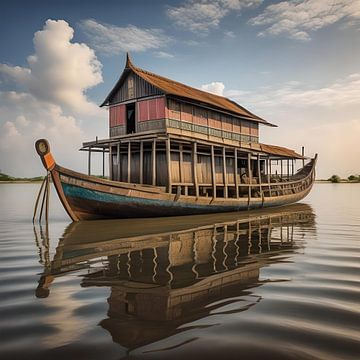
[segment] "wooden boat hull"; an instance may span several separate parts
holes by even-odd
[[[39,153],[45,166],[50,172],[58,195],[67,212],[73,221],[112,218],[130,218],[176,216],[240,211],[286,205],[299,201],[307,195],[311,189],[315,176],[315,157],[309,167],[309,171],[303,179],[298,180],[299,185],[294,181],[294,187],[288,190],[283,190],[286,185],[272,184],[278,186],[281,191],[269,189],[267,193],[273,196],[264,196],[265,189],[262,196],[234,198],[219,198],[190,196],[171,194],[161,187],[113,181],[83,174],[61,167],[54,162],[48,147],[44,156]],[[259,185],[250,185],[255,188]]]

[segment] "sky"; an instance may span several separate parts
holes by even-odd
[[[108,112],[99,106],[120,76],[125,64],[125,53],[130,52],[133,61],[137,66],[198,88],[228,97],[270,122],[276,124],[278,128],[260,127],[260,142],[288,147],[300,152],[303,145],[307,156],[319,155],[317,178],[329,178],[333,173],[343,177],[360,173],[360,0],[305,0],[277,1],[255,0],[105,1],[51,0],[18,1],[14,0],[1,7],[0,21],[0,171],[15,176],[37,176],[45,172],[33,147],[37,138],[48,138],[55,158],[60,165],[82,172],[86,171],[86,153],[77,151],[83,142],[108,137]],[[100,156],[94,159],[94,171],[100,168]]]

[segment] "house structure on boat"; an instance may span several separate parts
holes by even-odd
[[[109,178],[115,181],[164,187],[171,194],[190,196],[220,198],[261,197],[268,188],[261,188],[261,183],[269,184],[275,175],[280,179],[289,178],[295,174],[294,160],[301,159],[304,164],[304,156],[284,147],[262,144],[259,139],[259,126],[275,126],[229,99],[191,87],[136,67],[127,54],[125,67],[119,79],[102,104],[109,108],[109,138],[84,143],[82,149],[89,152],[88,174],[91,170],[91,152],[109,152]],[[242,188],[241,184],[259,184],[251,189],[247,186]],[[276,166],[276,172],[271,170]]]
[[[84,143],[81,150],[88,151],[88,176],[58,165],[53,157],[47,139],[40,139],[36,142],[35,147],[48,174],[40,189],[34,212],[35,217],[41,193],[44,188],[42,204],[46,203],[45,210],[47,220],[48,208],[49,180],[51,176],[58,195],[66,211],[73,221],[108,218],[154,217],[229,212],[284,205],[299,201],[309,193],[315,180],[315,167],[318,156],[308,159],[292,150],[282,147],[264,144],[259,141],[259,126],[275,126],[227,98],[199,90],[136,67],[127,55],[126,65],[119,79],[103,103],[109,110],[109,138]],[[95,151],[103,154],[103,174],[105,178],[105,153],[109,158],[109,180],[91,175],[91,156]],[[296,169],[296,160],[301,160],[302,166]],[[43,205],[39,213],[41,221]]]

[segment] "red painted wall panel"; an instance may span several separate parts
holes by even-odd
[[[125,123],[125,111],[126,109],[125,105],[118,105],[114,106],[111,106],[109,110],[109,119],[110,127],[118,126],[120,125],[124,125]]]
[[[165,99],[163,98],[154,98],[156,99],[144,100],[139,102],[138,105],[138,113],[137,117],[138,121],[145,121],[152,120],[161,119],[165,118]]]

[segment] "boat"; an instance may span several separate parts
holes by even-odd
[[[84,143],[80,151],[88,151],[88,174],[83,174],[58,165],[50,150],[50,143],[45,139],[39,139],[34,146],[52,180],[58,195],[72,221],[113,218],[138,218],[206,214],[247,210],[286,205],[303,199],[310,191],[314,182],[317,157],[309,158],[304,155],[304,147],[301,154],[289,148],[259,143],[259,126],[275,126],[227,98],[193,88],[135,66],[127,54],[125,67],[119,79],[101,106],[109,107],[109,138]],[[91,175],[91,155],[95,151],[103,154],[103,177]],[[109,159],[108,166],[110,172],[105,179],[105,156]]]
[[[308,204],[294,204],[273,209],[261,209],[248,212],[144,219],[120,219],[70,223],[58,242],[54,254],[50,255],[48,235],[46,231],[39,234],[38,226],[34,227],[40,262],[44,266],[35,293],[38,298],[50,297],[56,303],[57,291],[51,292],[52,285],[70,273],[79,278],[82,287],[103,287],[109,289],[107,311],[99,325],[110,333],[114,341],[131,350],[160,340],[189,328],[184,325],[206,317],[210,324],[217,322],[216,315],[236,313],[247,310],[262,301],[255,288],[269,282],[289,280],[278,278],[268,279],[261,270],[267,266],[286,261],[296,251],[302,252],[305,245],[303,235],[316,232],[314,211]]]

